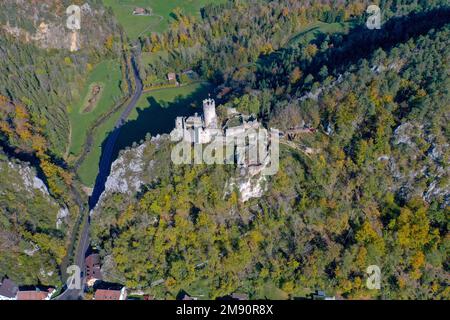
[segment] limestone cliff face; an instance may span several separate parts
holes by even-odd
[[[254,175],[250,174],[245,168],[239,177],[230,179],[227,184],[225,194],[226,195],[232,191],[236,188],[238,189],[241,201],[245,202],[253,198],[261,198],[266,190],[267,185],[266,176],[258,174]]]
[[[33,203],[34,201],[45,204],[46,208],[46,214],[49,221],[56,229],[60,229],[62,225],[66,222],[69,216],[69,211],[66,207],[59,205],[56,201],[50,194],[45,184],[36,174],[35,170],[26,164],[19,161],[14,161],[10,160],[4,161],[0,161],[0,174],[6,179],[2,179],[0,186],[0,197],[8,198],[12,194],[16,194],[18,199],[20,198],[29,199],[29,203]]]
[[[81,10],[80,29],[75,32],[67,27],[67,21],[69,17],[66,10],[72,3],[64,1],[48,0],[35,1],[13,0],[3,0],[1,5],[0,16],[0,28],[17,38],[25,42],[33,42],[39,47],[44,48],[67,49],[73,51],[88,47],[91,48],[99,48],[103,47],[106,40],[109,36],[117,31],[117,24],[104,8],[95,2],[91,1],[86,1],[79,6]]]
[[[168,141],[167,137],[165,136],[160,137],[158,136],[151,141],[144,143],[137,147],[124,151],[112,164],[110,174],[107,179],[104,191],[100,198],[99,203],[106,197],[114,193],[120,193],[129,195],[133,195],[140,191],[143,185],[149,183],[157,177],[157,173],[153,170],[154,161],[146,156],[154,148],[158,150],[161,144]]]
[[[97,209],[102,206],[102,201],[116,193],[125,194],[131,197],[142,191],[143,187],[157,181],[160,176],[164,171],[171,170],[169,164],[171,160],[170,155],[171,149],[174,145],[170,140],[169,135],[158,136],[145,143],[123,151],[119,157],[112,164],[110,174],[106,182],[104,191],[100,198]],[[235,174],[226,181],[223,181],[223,189],[219,191],[226,197],[234,190],[239,190],[240,201],[245,202],[252,198],[258,198],[264,195],[267,188],[267,177],[260,172],[264,169],[264,165],[256,169],[253,167],[242,167],[235,170]]]
[[[448,183],[450,155],[448,144],[437,141],[436,136],[429,132],[424,124],[410,121],[402,124],[395,129],[393,136],[394,151],[391,157],[380,159],[380,161],[387,160],[390,172],[394,181],[395,190],[407,200],[415,196],[419,196],[429,203],[434,200],[439,200],[443,201],[443,206],[448,206],[450,203],[450,186]]]
[[[145,165],[143,157],[143,153],[147,144],[143,144],[132,151],[127,151],[112,164],[111,172],[105,185],[105,190],[102,196],[103,197],[115,192],[119,193],[130,194],[130,195],[140,191],[141,186],[145,183],[144,173],[144,169],[151,169],[151,161],[149,164],[150,168]]]
[[[28,164],[17,160],[13,160],[0,153],[0,268],[2,275],[6,275],[22,285],[29,284],[34,284],[38,281],[44,284],[53,285],[59,283],[58,272],[58,265],[55,251],[64,250],[64,240],[67,234],[66,226],[69,222],[69,210],[55,200],[49,192],[43,180],[39,178],[35,170]]]

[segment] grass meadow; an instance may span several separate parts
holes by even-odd
[[[136,39],[141,35],[153,32],[161,33],[167,30],[173,18],[171,16],[172,9],[179,7],[185,15],[192,15],[200,18],[200,9],[206,5],[212,3],[219,3],[227,1],[225,0],[103,0],[105,7],[111,7],[117,19],[123,26],[126,32],[131,39]],[[152,16],[136,16],[132,14],[135,7],[151,8]]]

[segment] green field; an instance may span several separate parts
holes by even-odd
[[[114,98],[121,97],[120,85],[121,77],[120,65],[118,62],[111,60],[107,60],[96,65],[90,74],[81,92],[80,96],[76,99],[77,103],[70,108],[70,113],[69,115],[72,129],[71,138],[71,143],[69,151],[71,156],[77,156],[82,150],[83,144],[85,143],[87,130],[100,116],[109,110],[114,106]],[[104,86],[99,100],[95,109],[88,113],[83,113],[82,111],[91,87],[95,83],[100,83]]]
[[[272,283],[270,281],[265,284],[261,293],[258,293],[262,296],[258,297],[261,299],[278,300],[285,300],[289,298],[289,295],[287,294]]]
[[[86,186],[93,187],[95,182],[96,177],[98,173],[99,168],[99,164],[101,153],[101,147],[111,129],[114,128],[115,122],[119,119],[121,111],[118,111],[105,122],[95,130],[95,134],[93,146],[91,152],[88,153],[85,159],[82,163],[78,169],[77,173],[80,179]]]
[[[193,15],[200,18],[200,9],[210,3],[219,3],[227,1],[225,0],[104,0],[104,5],[112,8],[115,15],[118,20],[123,26],[126,32],[131,39],[135,39],[141,34],[153,32],[165,32],[173,19],[170,15],[173,9],[177,7],[181,8],[183,13],[187,15]],[[152,14],[151,16],[133,16],[133,11],[135,7],[151,8]]]
[[[196,111],[201,112],[201,101],[206,98],[211,88],[210,84],[200,83],[195,83],[184,87],[161,89],[143,94],[136,107],[130,115],[127,121],[121,129],[119,138],[116,144],[116,153],[127,146],[130,146],[134,141],[139,142],[148,133],[155,135],[159,133],[168,133],[174,126],[175,117],[178,115],[183,115]],[[87,186],[93,186],[98,172],[98,167],[102,149],[102,145],[121,113],[117,112],[95,131],[95,141],[92,149],[79,168],[78,174],[82,182]]]

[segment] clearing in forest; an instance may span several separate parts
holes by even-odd
[[[167,30],[173,19],[172,11],[176,8],[180,8],[183,14],[196,16],[200,19],[200,10],[206,5],[211,3],[216,4],[225,2],[225,0],[138,0],[104,0],[105,7],[111,7],[116,17],[124,28],[128,36],[132,39],[136,39],[141,35],[153,32],[161,33]],[[145,14],[140,15],[132,14],[137,9],[145,9]]]
[[[80,91],[73,94],[77,97],[73,100],[77,102],[70,107],[69,117],[70,117],[72,132],[70,150],[70,158],[75,157],[79,155],[86,140],[88,130],[93,123],[101,116],[114,107],[116,101],[120,99],[123,95],[120,88],[120,84],[122,76],[119,62],[114,60],[105,60],[95,66],[88,76],[86,81]],[[96,86],[101,86],[100,93],[95,90]],[[93,95],[96,91],[98,93]]]

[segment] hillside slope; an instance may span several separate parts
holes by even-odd
[[[40,283],[46,285],[59,285],[59,271],[58,267],[65,254],[65,243],[67,232],[67,223],[70,218],[68,209],[55,201],[49,193],[45,184],[27,164],[17,160],[13,161],[8,159],[4,154],[0,153],[0,172],[2,179],[0,186],[0,275],[5,275],[22,285],[32,285]]]
[[[225,184],[234,166],[175,166],[170,163],[170,144],[152,140],[123,153],[113,166],[110,187],[93,213],[93,244],[99,248],[106,261],[105,274],[116,281],[121,280],[129,287],[143,290],[161,298],[175,296],[181,289],[211,298],[242,290],[254,298],[266,298],[266,288],[275,286],[291,296],[302,296],[318,288],[343,298],[425,299],[449,297],[447,283],[449,246],[448,227],[449,203],[449,91],[450,25],[399,43],[385,51],[379,49],[348,67],[339,79],[326,75],[312,87],[309,95],[291,92],[287,98],[274,88],[254,89],[249,96],[262,104],[270,89],[271,103],[269,122],[274,126],[296,126],[298,121],[318,130],[314,135],[302,136],[292,141],[321,151],[310,157],[286,147],[282,147],[280,171],[269,182],[267,192],[260,198],[241,203],[236,193],[225,194]],[[366,267],[376,264],[382,269],[382,290],[369,290],[365,285]],[[242,108],[245,100],[239,97],[225,106]],[[151,282],[164,279],[163,285],[150,287]]]

